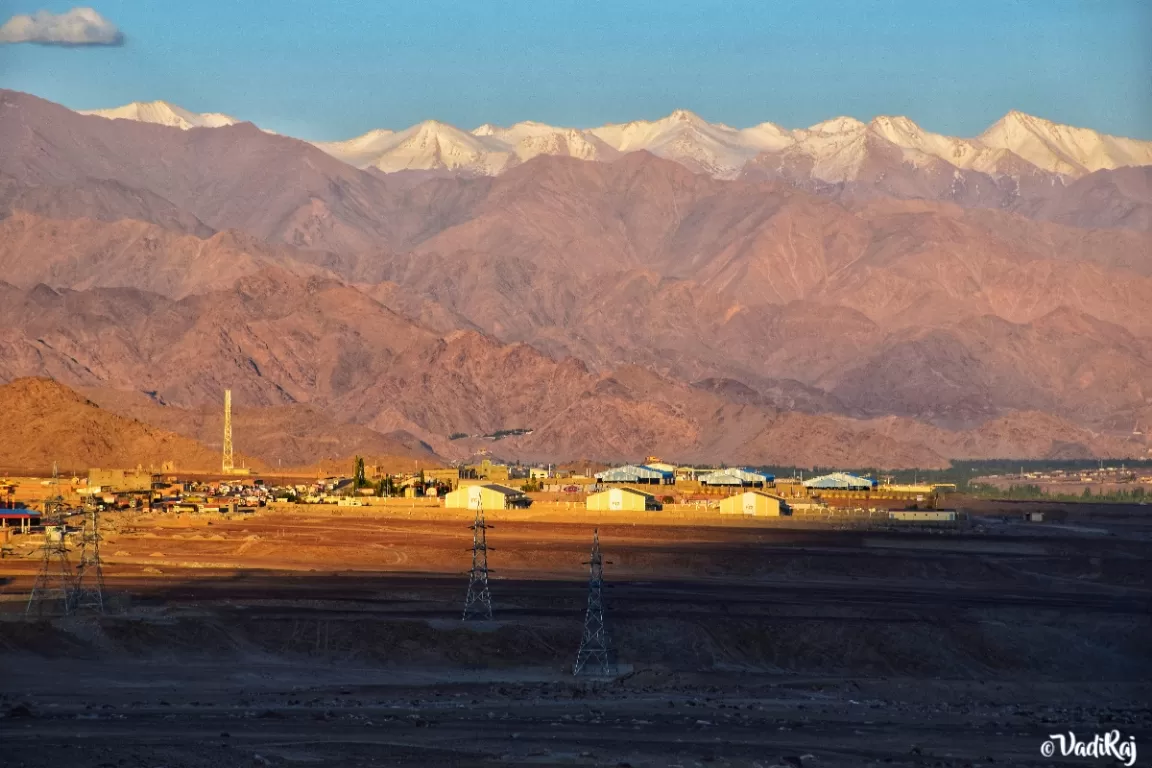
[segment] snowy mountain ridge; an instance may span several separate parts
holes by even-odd
[[[90,110],[81,110],[79,114],[94,115],[111,119],[124,119],[175,127],[184,130],[199,127],[222,127],[236,124],[242,121],[227,115],[218,113],[195,113],[164,101],[134,102],[117,108]]]
[[[631,151],[646,151],[717,178],[736,179],[751,161],[802,169],[810,177],[828,183],[852,182],[882,147],[915,168],[939,167],[940,160],[957,169],[1014,177],[1039,170],[1076,179],[1093,171],[1152,164],[1152,142],[1107,135],[1085,128],[1066,126],[1013,110],[976,137],[961,138],[930,132],[904,116],[879,116],[867,123],[844,115],[801,129],[787,129],[769,122],[741,129],[710,122],[687,110],[677,110],[666,117],[584,129],[559,127],[527,120],[508,127],[485,124],[469,132],[432,119],[399,131],[377,129],[344,141],[311,143],[330,155],[359,168],[373,168],[386,173],[407,170],[439,170],[472,175],[496,175],[540,154],[607,162]],[[185,129],[233,125],[239,120],[217,113],[197,114],[160,100],[83,113],[114,119],[128,119]]]

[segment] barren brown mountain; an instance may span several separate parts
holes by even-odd
[[[449,181],[442,195],[435,180],[413,192],[394,191],[383,177],[356,170],[304,142],[268,134],[247,123],[216,129],[181,130],[155,125],[83,115],[23,93],[0,90],[0,168],[5,210],[27,207],[46,215],[65,213],[109,220],[156,213],[155,224],[177,224],[180,231],[192,231],[191,220],[176,219],[173,210],[183,211],[214,230],[236,228],[270,241],[334,250],[359,250],[416,236],[434,220],[458,206],[471,187]],[[47,205],[68,188],[60,209]],[[85,210],[82,201],[90,198],[92,210]]]
[[[1152,388],[1146,338],[1152,330],[1152,313],[1144,297],[1152,294],[1152,238],[1135,232],[1082,230],[933,203],[884,201],[849,208],[782,188],[721,182],[691,174],[679,166],[638,153],[608,165],[550,158],[531,162],[496,179],[488,203],[468,221],[430,238],[408,253],[382,256],[380,276],[408,286],[503,340],[527,342],[554,355],[572,354],[603,370],[638,362],[680,379],[731,378],[768,391],[788,380],[832,393],[860,413],[894,412],[873,372],[892,367],[896,376],[952,380],[950,359],[985,359],[1004,336],[1028,339],[1009,354],[994,354],[996,372],[964,371],[977,391],[957,396],[952,387],[914,387],[917,396],[895,411],[965,425],[1016,408],[1035,391],[1044,397],[1023,406],[1051,408],[1070,418],[1097,419],[1107,410],[1142,406]],[[1065,354],[1072,340],[1044,331],[1052,314],[1083,314],[1083,345],[1118,374],[1125,397],[1099,399],[1087,412],[1067,377],[1085,360]],[[939,337],[949,352],[928,351],[897,363],[910,335]]]
[[[694,388],[668,382],[639,367],[628,367],[599,382],[595,398],[586,395],[579,407],[595,417],[583,423],[576,412],[565,412],[544,423],[529,436],[506,439],[503,452],[531,459],[546,457],[552,445],[564,445],[568,456],[581,445],[598,445],[597,455],[616,460],[635,459],[649,446],[659,445],[662,457],[676,461],[709,462],[720,456],[731,462],[756,465],[823,466],[943,467],[952,459],[984,459],[1008,456],[1037,458],[1124,457],[1143,454],[1145,445],[1127,435],[1110,436],[1083,429],[1046,413],[1015,413],[968,430],[949,430],[905,418],[870,420],[811,414],[723,402]],[[676,428],[663,435],[653,435],[649,414],[637,409],[636,402],[660,408]]]
[[[323,274],[325,270],[293,259],[289,249],[269,247],[246,235],[228,231],[203,238],[179,234],[153,224],[123,218],[111,224],[88,218],[66,220],[42,218],[19,210],[0,222],[0,272],[6,282],[26,289],[40,283],[55,287],[82,289],[93,287],[131,287],[179,298],[195,293],[230,287],[237,279],[277,264],[301,274]]]
[[[350,467],[354,456],[371,457],[375,463],[398,467],[428,466],[438,463],[438,458],[429,446],[406,432],[381,433],[360,425],[339,422],[333,415],[306,404],[257,408],[237,408],[233,410],[234,446],[240,451],[259,460],[270,469],[302,468],[324,462]],[[83,394],[105,409],[191,438],[212,449],[219,450],[222,444],[223,410],[220,404],[191,409],[161,404],[142,393],[96,388],[82,390]]]
[[[373,430],[340,445],[399,445],[449,456],[482,444],[446,440],[453,431],[476,435],[515,427],[535,430],[498,447],[524,457],[634,458],[654,451],[689,458],[751,462],[933,464],[953,456],[1144,452],[1123,439],[1152,405],[1152,236],[1141,231],[1148,186],[1144,168],[1087,175],[1020,215],[988,209],[989,181],[972,178],[962,204],[897,197],[941,197],[929,176],[891,177],[882,143],[869,156],[874,179],[904,186],[878,194],[815,195],[781,182],[717,180],[639,151],[608,164],[542,155],[494,179],[358,172],[309,145],[247,126],[188,130],[84,116],[24,94],[0,91],[0,204],[11,214],[0,223],[0,379],[43,374],[92,391],[144,392],[152,403],[212,413],[223,389],[231,386],[243,407],[314,407],[268,416],[266,433],[287,443],[280,461],[330,443],[315,414]],[[310,426],[294,437],[278,428],[294,419]],[[899,430],[873,428],[885,416],[902,417]],[[172,424],[183,411],[156,412],[157,421]],[[1100,215],[1114,228],[1087,229]]]
[[[504,345],[475,332],[454,332],[443,338],[400,317],[358,292],[335,282],[275,272],[242,278],[233,289],[173,300],[128,289],[54,290],[41,286],[24,293],[7,288],[5,378],[22,376],[30,369],[47,368],[63,381],[86,387],[111,408],[216,444],[220,392],[227,386],[236,392],[239,446],[268,463],[303,463],[357,452],[433,458],[420,439],[444,456],[494,444],[487,441],[447,441],[450,433],[484,434],[511,428],[535,430],[529,436],[506,439],[496,447],[507,456],[540,459],[555,455],[585,455],[623,461],[650,450],[685,458],[757,463],[854,464],[939,466],[951,453],[931,448],[911,429],[912,439],[882,435],[847,419],[783,412],[768,405],[736,403],[704,388],[681,384],[637,366],[597,375],[572,358],[558,362],[524,345]],[[1127,455],[1117,442],[1085,440],[1090,453]],[[1050,446],[1022,441],[1012,455],[1046,455]],[[120,396],[107,390],[147,392],[149,398]],[[930,431],[945,446],[964,444],[961,436],[949,441]],[[363,427],[343,429],[336,425],[345,419]]]
[[[199,443],[168,431],[108,412],[59,383],[47,379],[27,378],[0,385],[0,433],[5,437],[0,443],[0,466],[9,469],[34,469],[42,471],[56,462],[65,470],[80,470],[90,467],[133,467],[141,465],[159,470],[163,463],[171,461],[179,468],[205,470],[219,467],[220,455]]]

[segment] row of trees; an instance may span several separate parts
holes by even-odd
[[[1081,493],[1062,493],[1048,491],[1036,484],[1013,484],[1006,489],[988,484],[970,484],[969,491],[980,498],[993,498],[1015,500],[1090,501],[1129,503],[1141,503],[1152,499],[1152,495],[1142,485],[1127,489],[1094,490],[1090,487],[1085,487]]]
[[[366,488],[372,488],[377,496],[394,496],[403,492],[403,487],[394,475],[384,475],[373,482],[367,478],[365,465],[363,457],[357,456],[354,461],[353,484],[353,489],[357,491]],[[437,491],[437,495],[441,496],[450,490],[449,486],[441,482],[428,481],[425,476],[424,471],[421,469],[414,485],[418,494],[423,495],[433,486]]]

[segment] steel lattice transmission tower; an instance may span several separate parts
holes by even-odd
[[[44,614],[46,604],[59,600],[63,611],[66,615],[71,613],[74,593],[73,572],[69,556],[66,521],[68,513],[57,488],[53,496],[45,501],[43,518],[44,540],[42,551],[41,565],[32,589],[25,614]],[[53,485],[58,484],[58,471],[54,462],[53,473]]]
[[[493,616],[488,577],[489,573],[487,556],[486,533],[487,529],[481,496],[477,494],[475,518],[472,526],[473,534],[472,564],[462,619],[466,621],[472,619],[492,620]]]
[[[583,632],[573,671],[574,675],[615,677],[616,671],[609,637],[605,627],[603,593],[603,561],[598,538],[598,529],[595,529],[591,557],[587,563],[590,569],[588,603]]]
[[[234,465],[231,410],[231,389],[226,389],[224,395],[224,429],[223,444],[222,473],[227,474],[232,473],[234,469]]]
[[[98,506],[90,500],[84,512],[84,520],[80,544],[80,553],[73,588],[72,606],[76,609],[91,608],[103,614],[105,608],[104,601],[104,579],[100,549],[101,534],[99,525],[100,517]]]

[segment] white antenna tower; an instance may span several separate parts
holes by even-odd
[[[224,395],[224,428],[223,447],[222,470],[224,474],[231,474],[234,470],[234,465],[231,412],[231,389],[226,389]]]

